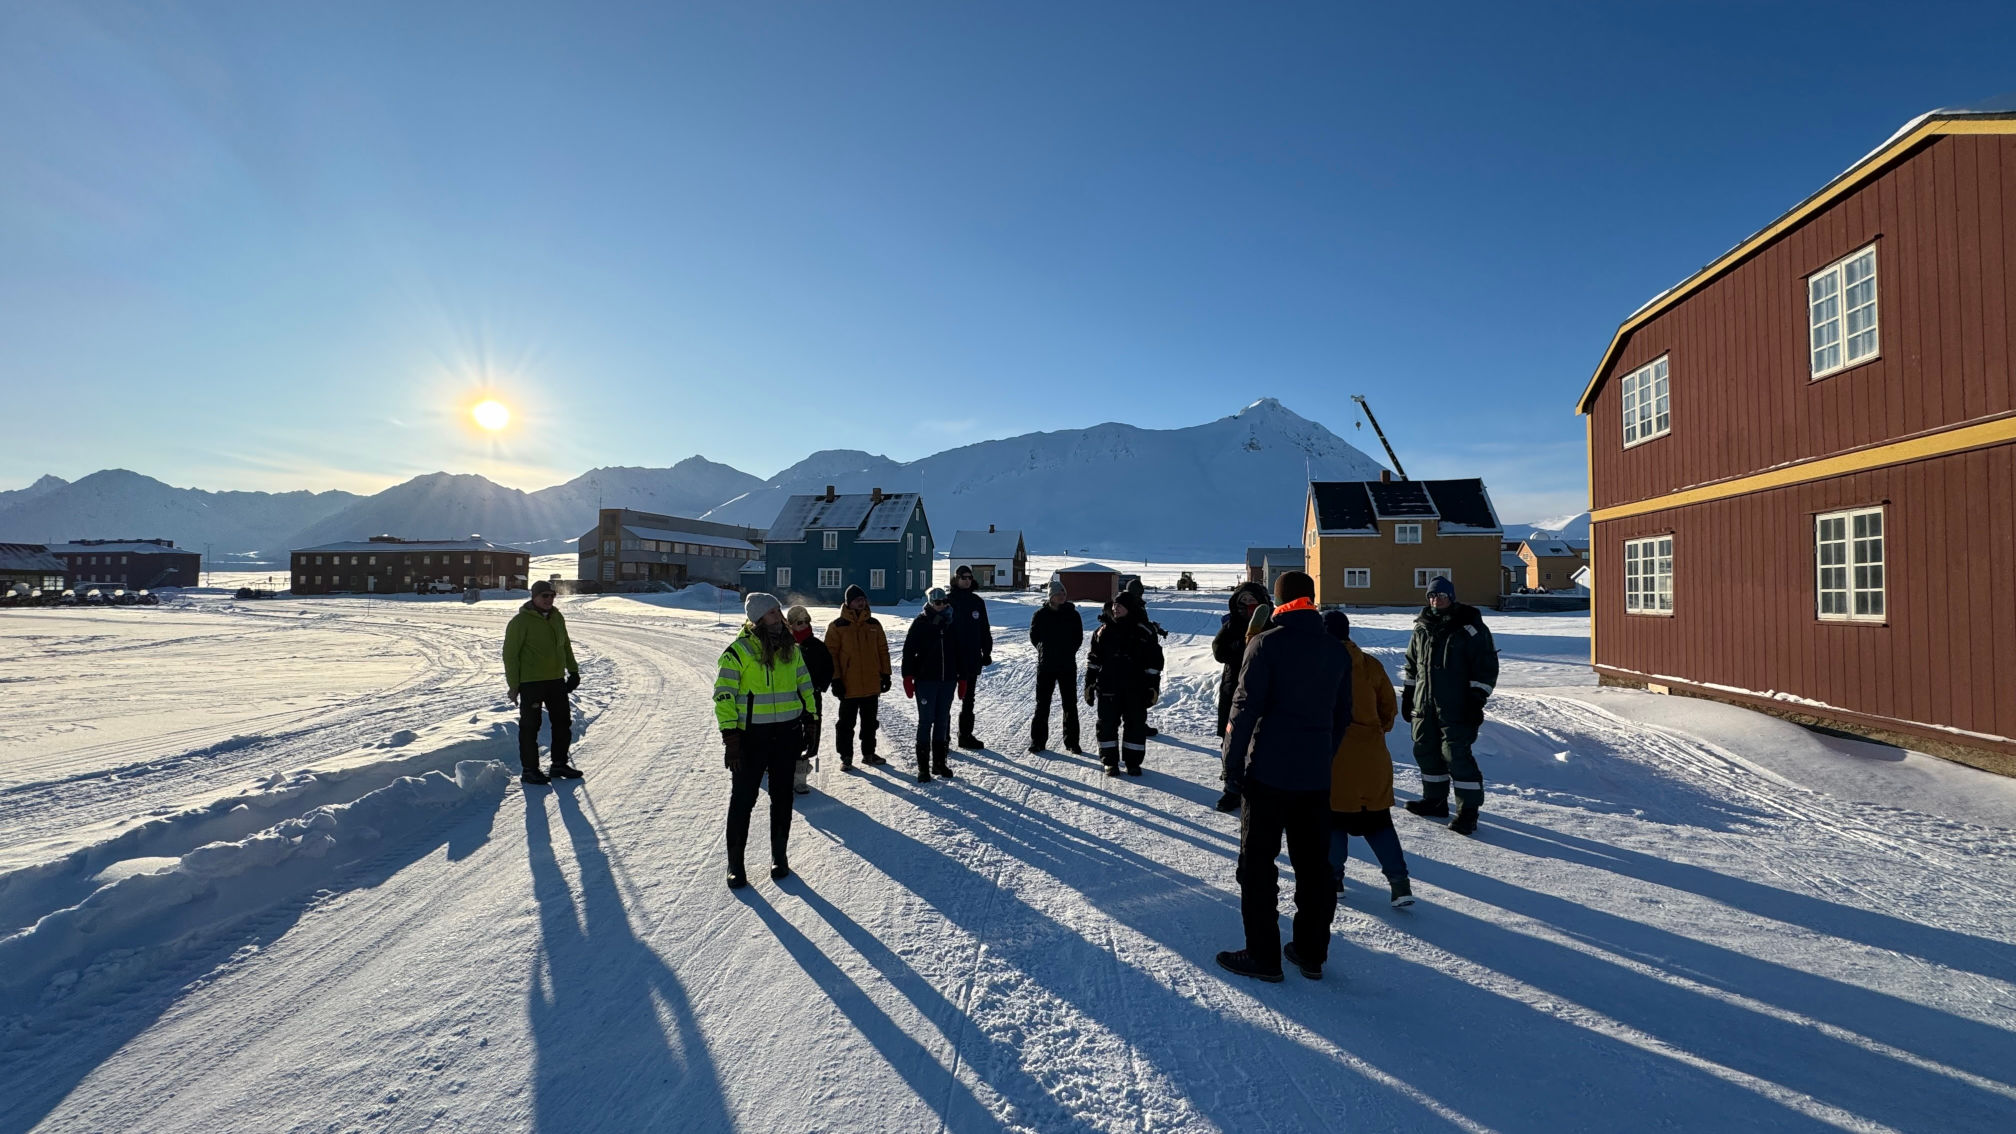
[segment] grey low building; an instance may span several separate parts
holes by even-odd
[[[4,591],[17,584],[46,591],[61,591],[68,587],[68,567],[65,561],[51,554],[47,546],[38,544],[0,543],[0,591]]]
[[[1283,570],[1301,570],[1305,561],[1305,550],[1299,546],[1279,547],[1248,547],[1245,554],[1246,581],[1268,587],[1271,592],[1273,582]],[[1270,575],[1270,561],[1275,566]]]
[[[764,532],[760,529],[620,508],[601,509],[596,527],[580,537],[577,545],[579,578],[585,583],[613,586],[661,581],[679,588],[700,581],[723,587],[741,586],[743,565],[763,558]]]

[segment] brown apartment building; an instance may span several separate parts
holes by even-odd
[[[529,586],[529,555],[522,549],[497,545],[478,536],[460,540],[407,540],[381,534],[364,541],[329,544],[290,552],[293,593],[299,595],[346,593],[408,594],[423,591],[431,584],[484,589],[523,589]]]
[[[1921,118],[1789,212],[1635,313],[1619,328],[1577,407],[1586,416],[1593,514],[1593,662],[1602,680],[1717,698],[1883,737],[2004,771],[2016,771],[2016,487],[2016,112],[1940,111]]]

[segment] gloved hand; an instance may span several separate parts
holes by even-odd
[[[1237,813],[1241,809],[1243,802],[1241,792],[1228,787],[1215,804],[1216,810],[1226,813]]]
[[[518,688],[511,686],[508,690],[508,698],[515,707],[519,702],[520,693]]]
[[[981,661],[981,666],[984,668],[989,667],[993,664],[991,654],[983,654]]]
[[[742,734],[739,730],[733,730],[723,729],[721,733],[724,749],[724,767],[732,772],[737,770],[741,756]]]
[[[905,676],[903,679],[903,686],[906,697],[914,699],[916,683],[913,677]]]
[[[886,694],[891,690],[891,676],[886,673],[881,675],[880,684],[880,693]]]
[[[822,728],[822,722],[820,717],[813,715],[807,715],[801,718],[803,722],[802,751],[803,757],[808,759],[818,755]]]
[[[1403,688],[1400,709],[1401,719],[1412,722],[1414,715],[1414,687],[1410,685]]]
[[[1092,685],[1088,683],[1085,690],[1085,703],[1089,706],[1096,706],[1096,688]]]
[[[578,689],[581,682],[581,676],[579,671],[572,671],[567,676],[565,686],[567,692],[571,693]]]
[[[1485,706],[1489,695],[1480,690],[1473,688],[1467,691],[1466,704],[1468,711],[1468,719],[1474,725],[1481,725],[1485,718]]]

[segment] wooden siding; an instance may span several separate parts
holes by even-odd
[[[1595,578],[1604,581],[1595,598],[1594,659],[1598,667],[1806,698],[1860,715],[2016,738],[2016,444],[2000,446],[1599,523],[1592,531]],[[1823,622],[1817,616],[1812,517],[1818,513],[1879,504],[1885,506],[1886,624]],[[1671,616],[1629,615],[1623,609],[1623,541],[1668,532],[1674,535],[1674,611]],[[1918,733],[1964,745],[1983,743],[1926,726]],[[1982,745],[2015,752],[2016,745]]]
[[[2016,410],[2010,362],[2016,339],[2016,135],[1949,135],[1933,139],[1857,190],[1793,228],[1696,293],[1633,332],[1606,373],[1590,412],[1592,502],[1597,509],[1663,495],[1683,488]],[[1810,379],[1805,276],[1873,242],[1877,248],[1879,357],[1818,381]],[[1616,379],[1663,355],[1670,355],[1672,432],[1627,450],[1622,446],[1621,385]]]

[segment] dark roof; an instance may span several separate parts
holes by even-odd
[[[1300,545],[1277,547],[1247,547],[1245,554],[1245,564],[1250,569],[1257,569],[1263,566],[1269,556],[1292,552],[1300,554],[1303,550]]]
[[[1400,481],[1365,481],[1366,489],[1370,493],[1376,513],[1382,518],[1435,517],[1438,513],[1435,503],[1431,500],[1426,482],[1404,480]]]
[[[1310,491],[1315,503],[1319,532],[1377,532],[1379,519],[1439,519],[1442,532],[1476,534],[1503,532],[1481,478],[1451,480],[1310,482]]]
[[[1318,530],[1324,532],[1353,531],[1376,531],[1376,517],[1364,482],[1311,482],[1310,491],[1314,498]]]
[[[912,514],[922,500],[917,493],[885,494],[878,504],[870,493],[837,494],[830,500],[823,495],[794,495],[788,499],[765,535],[765,543],[803,542],[808,530],[849,530],[858,532],[858,542],[891,542],[901,538]]]
[[[43,573],[61,575],[67,574],[69,567],[67,563],[49,554],[45,545],[14,543],[0,543],[0,570],[19,573]]]

